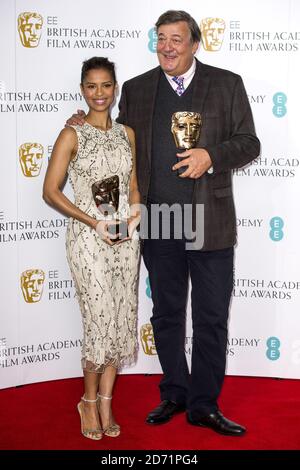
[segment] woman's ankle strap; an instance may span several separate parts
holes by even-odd
[[[96,403],[98,401],[98,397],[95,399],[86,399],[85,396],[82,396],[81,399],[83,402],[94,403]]]
[[[111,400],[112,398],[112,396],[108,397],[109,396],[100,395],[102,394],[97,393],[97,397],[102,399]]]

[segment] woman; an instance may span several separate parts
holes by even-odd
[[[139,207],[140,197],[137,184],[135,158],[135,143],[133,130],[112,120],[110,116],[110,107],[114,100],[117,86],[114,65],[107,58],[93,57],[83,63],[81,78],[81,91],[89,108],[84,125],[65,128],[61,132],[54,146],[44,184],[43,196],[46,202],[52,205],[70,217],[66,239],[67,259],[74,279],[83,321],[83,331],[82,364],[84,376],[84,393],[78,405],[81,422],[81,432],[87,438],[98,440],[104,435],[115,437],[120,434],[120,427],[113,418],[111,407],[112,393],[118,367],[133,362],[135,356],[136,336],[137,284],[139,253],[139,241],[135,230],[139,222]],[[117,178],[119,185],[119,205],[112,221],[97,208],[92,188],[112,177]],[[74,204],[62,193],[61,188],[68,172],[74,192],[75,200]],[[118,234],[112,235],[112,229],[118,227],[116,219],[126,219],[128,226],[128,234],[120,241]]]

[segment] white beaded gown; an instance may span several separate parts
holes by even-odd
[[[134,362],[137,342],[136,327],[138,267],[139,259],[139,241],[137,237],[114,246],[107,245],[92,228],[70,217],[66,238],[67,259],[74,281],[82,315],[83,327],[82,366],[84,370],[101,373],[109,364],[117,368],[124,365]],[[91,188],[92,184],[114,175],[118,175],[120,192],[119,209],[116,218],[127,218],[129,214],[129,185],[132,167],[132,156],[129,140],[124,126],[112,120],[112,128],[102,132],[86,122],[83,126],[73,126],[76,131],[78,139],[78,153],[70,163],[68,170],[70,182],[74,191],[75,205],[92,217],[99,219],[104,218],[98,210],[94,201]]]

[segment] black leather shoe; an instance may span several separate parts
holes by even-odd
[[[168,422],[173,416],[175,414],[185,411],[185,406],[181,405],[169,400],[163,400],[154,410],[149,413],[146,419],[146,423],[151,424],[162,424]]]
[[[200,418],[199,420],[194,420],[187,415],[187,420],[191,425],[206,427],[210,428],[216,432],[224,435],[237,436],[241,436],[246,433],[246,428],[236,423],[225,418],[220,411],[219,411]]]

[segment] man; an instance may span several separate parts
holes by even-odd
[[[256,136],[250,107],[242,80],[238,75],[203,64],[194,58],[199,45],[201,33],[195,20],[185,11],[168,11],[161,15],[156,24],[158,38],[157,53],[160,66],[124,83],[119,106],[120,110],[118,121],[132,127],[136,134],[138,180],[142,201],[149,206],[156,204],[204,205],[204,243],[201,250],[186,250],[186,239],[144,239],[143,257],[149,273],[153,302],[153,315],[151,319],[158,356],[164,373],[160,388],[162,403],[148,415],[146,422],[150,424],[161,424],[170,420],[174,414],[186,410],[188,423],[208,427],[221,434],[236,436],[245,434],[245,428],[225,418],[220,411],[217,403],[225,373],[228,311],[233,281],[233,248],[236,238],[235,210],[232,193],[231,170],[245,165],[259,155],[259,142]],[[199,112],[203,123],[200,137],[195,148],[179,152],[184,159],[175,165],[177,152],[171,131],[171,116],[178,111]],[[189,276],[192,284],[192,307],[193,341],[191,374],[189,375],[184,349],[185,333],[185,316]],[[186,170],[178,176],[178,169],[184,166]]]

